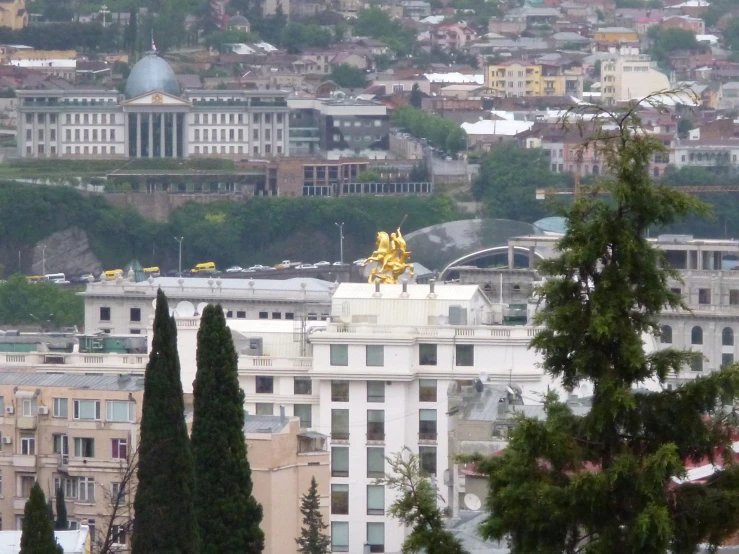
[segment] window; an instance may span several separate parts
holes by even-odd
[[[349,522],[331,522],[331,552],[349,552]]]
[[[419,344],[419,365],[437,366],[437,344]]]
[[[135,407],[133,402],[129,401],[107,401],[106,406],[107,410],[106,417],[107,421],[122,422],[135,422]]]
[[[385,466],[384,447],[367,447],[367,478],[381,478],[385,476]]]
[[[74,440],[74,456],[78,457],[82,457],[91,458],[95,456],[94,447],[94,438],[85,438],[75,437]]]
[[[367,485],[367,515],[384,515],[385,501],[385,493],[383,485]]]
[[[385,540],[384,535],[384,523],[380,522],[367,522],[367,542],[369,545],[371,553],[381,553],[385,552],[384,544]]]
[[[130,308],[130,321],[133,322],[140,322],[141,320],[141,309],[139,308]]]
[[[729,293],[729,303],[732,305],[739,305],[739,290],[730,290]]]
[[[384,366],[384,346],[380,345],[366,345],[366,365],[374,367],[380,367]]]
[[[419,402],[437,402],[437,381],[433,379],[419,379]]]
[[[367,381],[367,402],[385,402],[385,381]]]
[[[114,503],[119,498],[119,504],[123,504],[127,503],[127,492],[125,489],[121,489],[122,484],[119,482],[111,482],[111,499]]]
[[[349,382],[347,381],[331,380],[331,400],[334,402],[349,402]]]
[[[113,525],[111,531],[111,536],[112,544],[117,545],[126,545],[126,527],[119,525]]]
[[[256,403],[256,414],[259,415],[270,415],[270,416],[274,414],[274,410],[273,403]]]
[[[268,319],[268,312],[259,312],[258,316],[260,320],[261,319]]]
[[[256,376],[256,393],[265,394],[272,394],[274,390],[274,386],[273,377],[269,376]]]
[[[727,327],[722,330],[722,346],[734,346],[734,333],[732,328]]]
[[[308,395],[312,394],[312,382],[311,378],[307,377],[294,377],[294,395]]]
[[[330,365],[335,366],[348,366],[348,345],[330,345]]]
[[[280,312],[272,312],[272,319],[282,319],[282,313]]]
[[[68,447],[68,436],[65,434],[53,434],[53,453],[55,454],[68,455],[69,452]]]
[[[734,363],[734,355],[730,353],[724,353],[722,355],[721,368],[726,367]]]
[[[79,495],[78,497],[79,501],[91,503],[95,501],[95,482],[93,477],[78,477],[78,483]]]
[[[711,289],[702,288],[698,290],[698,298],[699,304],[705,305],[707,304],[711,304]]]
[[[332,409],[331,414],[331,436],[332,440],[349,440],[349,410],[345,409]]]
[[[22,417],[31,417],[35,415],[35,399],[31,398],[22,398]]]
[[[331,484],[331,514],[347,515],[349,511],[349,485],[345,484]]]
[[[3,416],[5,412],[5,408],[4,397],[2,396],[0,396],[0,417],[2,417]]]
[[[423,446],[419,447],[420,469],[427,474],[435,476],[437,472],[437,451],[436,447],[430,447]]]
[[[294,404],[294,415],[300,417],[300,428],[310,428],[312,425],[312,406],[303,404]]]
[[[691,366],[691,370],[695,372],[699,372],[703,371],[703,356],[700,354],[694,354],[691,359],[690,366]]]
[[[127,439],[111,439],[112,452],[111,457],[114,459],[127,459]]]
[[[78,495],[78,483],[76,478],[66,478],[56,477],[54,480],[55,491],[59,489],[63,489],[65,498],[76,499]]]
[[[382,441],[385,437],[384,428],[384,410],[367,410],[367,439],[370,440]]]
[[[419,439],[424,440],[437,440],[437,411],[434,409],[421,409],[419,412]]]
[[[349,477],[349,447],[332,447],[331,452],[331,477]]]
[[[74,419],[100,420],[101,416],[100,400],[74,400]]]
[[[691,331],[691,344],[696,345],[703,345],[703,332],[701,326],[694,326]]]
[[[664,344],[672,344],[672,330],[670,326],[666,325],[661,327],[660,342]]]
[[[29,498],[31,489],[36,481],[35,475],[21,475],[20,480],[20,490],[22,498]]]
[[[100,307],[99,312],[101,321],[110,321],[111,319],[111,308],[109,307]]]
[[[35,446],[35,435],[31,433],[21,433],[21,445],[20,454],[25,455],[36,455]]]
[[[456,366],[474,366],[474,345],[456,345]]]

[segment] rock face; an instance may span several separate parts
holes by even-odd
[[[67,277],[90,273],[94,275],[99,275],[103,269],[102,264],[92,252],[85,232],[78,228],[73,227],[62,231],[57,232],[47,237],[35,245],[33,257],[32,270],[34,275],[42,275],[52,273],[64,273]]]

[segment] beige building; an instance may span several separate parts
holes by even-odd
[[[253,494],[263,507],[263,518],[261,527],[265,534],[265,545],[264,554],[281,554],[296,551],[295,538],[299,537],[302,526],[302,515],[299,509],[302,495],[308,492],[312,477],[315,477],[318,485],[324,522],[329,523],[328,504],[331,478],[326,436],[316,432],[301,430],[299,417],[248,415],[245,422],[245,433],[254,486]]]
[[[29,18],[25,0],[0,0],[0,27],[10,28],[14,30],[20,30],[27,26]]]
[[[7,371],[0,374],[0,522],[4,529],[20,529],[25,505],[34,482],[38,481],[48,496],[53,497],[57,487],[63,487],[71,530],[83,525],[89,526],[92,544],[100,543],[108,529],[112,512],[112,500],[125,480],[123,476],[135,451],[143,397],[143,378],[129,375],[76,375],[45,373],[24,373]],[[127,499],[113,522],[114,543],[124,549],[128,539],[126,529],[130,520],[131,498]]]
[[[611,105],[636,99],[643,98],[656,91],[668,90],[670,86],[669,78],[657,69],[656,63],[647,55],[629,55],[627,56],[617,56],[602,61],[601,72],[601,82],[602,100],[605,105]]]

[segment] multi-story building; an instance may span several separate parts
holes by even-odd
[[[79,89],[18,89],[18,155],[29,158],[59,157],[68,158],[116,158],[216,156],[233,158],[285,156],[289,154],[289,110],[286,100],[288,92],[276,91],[210,90],[197,89],[181,91],[177,78],[168,63],[154,54],[148,54],[134,66],[127,81],[124,96],[113,90]]]
[[[735,175],[739,169],[739,140],[732,138],[716,139],[684,140],[676,141],[674,152],[674,165],[679,168],[686,167],[702,167],[714,172],[729,175]]]
[[[492,95],[500,97],[553,96],[570,96],[581,97],[583,88],[583,74],[582,67],[576,63],[554,65],[530,62],[522,60],[512,60],[486,66],[485,71],[485,86]]]
[[[2,371],[0,375],[0,480],[3,488],[0,497],[0,511],[4,529],[20,529],[25,505],[34,482],[38,481],[51,499],[57,487],[63,488],[71,529],[88,524],[93,545],[98,543],[109,528],[114,535],[113,542],[124,549],[127,542],[127,531],[131,518],[131,498],[126,496],[124,504],[114,511],[112,502],[126,478],[136,451],[143,393],[143,378],[127,374],[98,374],[78,375],[51,373]]]
[[[454,22],[452,23],[445,23],[431,29],[430,34],[431,44],[442,49],[451,50],[458,50],[464,47],[470,42],[477,38],[476,32],[464,22]]]
[[[27,9],[25,0],[3,0],[0,4],[0,26],[14,30],[20,30],[27,26],[29,21],[29,14]]]
[[[336,285],[329,282],[311,278],[297,278],[282,280],[256,279],[229,279],[160,277],[137,283],[125,279],[120,281],[103,281],[88,284],[85,292],[81,293],[85,299],[85,318],[87,331],[91,333],[100,332],[115,335],[146,334],[151,325],[157,291],[160,287],[167,295],[172,307],[179,315],[188,317],[201,312],[208,303],[222,304],[228,318],[259,320],[313,320],[324,319],[329,316],[331,294]]]
[[[655,62],[647,55],[616,55],[603,60],[601,65],[602,99],[604,104],[612,105],[646,97],[652,93],[671,89],[669,77],[658,70]]]
[[[606,27],[600,28],[594,31],[593,40],[597,42],[613,43],[626,42],[634,42],[638,41],[638,33],[632,29],[621,27]]]

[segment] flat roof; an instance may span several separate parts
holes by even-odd
[[[144,387],[144,380],[142,376],[129,374],[113,375],[85,375],[50,373],[37,373],[15,372],[6,370],[0,372],[0,385],[48,387],[54,387],[75,389],[117,391],[142,391]]]
[[[396,299],[427,300],[430,293],[430,285],[409,284],[407,286],[407,296],[403,296],[403,284],[380,284],[381,299]],[[434,289],[437,300],[471,300],[480,290],[478,285],[461,285],[457,284],[449,285],[436,283]],[[341,283],[333,296],[334,300],[345,300],[374,298],[375,290],[375,285],[367,283]]]

